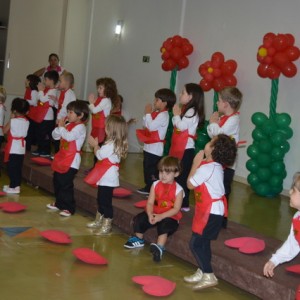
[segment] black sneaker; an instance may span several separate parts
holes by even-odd
[[[45,158],[49,158],[52,156],[50,154],[45,152],[41,152],[40,155],[41,157]]]
[[[163,249],[158,245],[154,243],[151,243],[150,246],[150,252],[152,253],[153,257],[153,261],[158,262],[160,262],[162,258],[163,253]]]
[[[138,189],[137,192],[144,195],[149,195],[149,191],[146,190],[146,188],[140,188],[142,189]]]
[[[130,238],[129,238],[127,242],[124,245],[125,248],[131,249],[144,247],[144,243],[145,244],[144,240],[139,238],[135,236],[134,236]]]

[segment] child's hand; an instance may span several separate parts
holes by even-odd
[[[153,214],[154,224],[158,223],[159,222],[163,219],[160,214]]]
[[[155,223],[154,215],[152,214],[148,214],[148,220],[151,225],[154,225]]]
[[[89,136],[88,141],[89,145],[94,148],[98,146],[98,138],[94,138],[91,136]]]
[[[211,116],[210,119],[210,123],[218,123],[219,121],[219,113],[218,112],[214,112]]]
[[[65,120],[66,119],[62,118],[58,120],[57,119],[57,123],[58,127],[65,127]]]
[[[195,165],[199,166],[202,161],[204,158],[204,150],[200,150],[195,156],[193,161],[193,165]]]
[[[265,264],[263,271],[264,276],[268,277],[272,277],[274,276],[274,272],[275,266],[273,262],[269,261]]]
[[[176,116],[180,116],[181,114],[181,109],[178,104],[175,104],[173,108],[173,115]]]
[[[38,86],[38,90],[40,91],[44,91],[45,87],[45,85],[43,83],[39,82],[37,88]]]
[[[91,93],[88,97],[88,100],[90,104],[94,104],[96,101],[96,96],[95,95]]]
[[[145,107],[144,113],[147,114],[151,114],[153,110],[152,108],[152,104],[147,104]]]
[[[54,95],[49,95],[48,98],[53,101],[56,102],[57,102],[58,98]]]

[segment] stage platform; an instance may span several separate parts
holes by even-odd
[[[291,262],[277,267],[275,275],[273,279],[268,279],[263,276],[262,271],[264,264],[275,250],[281,245],[281,241],[261,235],[239,224],[229,221],[227,229],[221,231],[217,241],[212,241],[213,266],[216,276],[262,299],[285,300],[294,300],[296,288],[300,283],[300,275],[294,275],[285,271],[285,267],[291,265],[300,264],[300,256]],[[132,218],[142,210],[134,207],[135,202],[145,199],[146,198],[135,192],[136,187],[126,182],[121,182],[121,186],[134,191],[132,196],[125,198],[113,198],[114,214],[113,224],[128,234],[132,234]],[[189,249],[189,242],[191,234],[191,225],[193,213],[193,207],[191,212],[185,214],[181,222],[179,229],[174,235],[170,237],[166,246],[168,252],[184,260],[196,265],[195,261]],[[25,180],[53,194],[52,177],[52,172],[50,166],[37,166],[30,161],[30,156],[26,156],[24,161],[23,176]],[[75,181],[75,195],[77,207],[89,212],[94,215],[96,211],[96,200],[97,189],[89,186],[83,182],[84,175],[81,169],[77,175]],[[263,239],[266,244],[266,249],[261,253],[253,255],[247,255],[239,253],[238,250],[228,248],[224,244],[225,240],[243,236],[249,236]],[[156,230],[151,230],[144,236],[147,242],[155,242]]]

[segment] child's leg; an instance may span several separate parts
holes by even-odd
[[[53,129],[53,120],[45,120],[40,123],[39,134],[38,139],[39,137],[38,146],[38,151],[41,153],[46,154],[50,154],[51,146],[51,137]]]
[[[225,168],[224,171],[224,183],[225,195],[227,200],[228,206],[229,208],[229,196],[231,192],[231,186],[235,172],[235,170],[230,168]],[[224,217],[223,224],[223,228],[227,228],[227,217]]]
[[[189,199],[190,191],[187,187],[187,179],[192,166],[193,161],[195,153],[195,149],[186,149],[184,153],[183,157],[181,161],[182,170],[180,175],[176,178],[176,180],[182,187],[184,191],[185,195],[183,199],[182,206],[184,208],[188,208],[189,206]]]
[[[144,177],[146,186],[145,187],[146,191],[150,192],[151,187],[154,181],[158,180],[158,171],[157,166],[162,157],[144,151],[144,160],[143,164],[144,170]]]
[[[16,154],[10,154],[9,157],[9,159],[7,167],[8,175],[10,179],[10,183],[9,187],[11,188],[20,187],[22,178],[22,169],[23,165],[24,155]]]
[[[113,210],[112,201],[113,191],[114,187],[106,186],[98,186],[98,192],[97,196],[98,208],[99,213],[105,217],[103,218],[107,218],[112,219],[113,217]]]
[[[2,144],[4,140],[4,136],[3,135],[1,136],[0,134],[0,150],[2,145]]]

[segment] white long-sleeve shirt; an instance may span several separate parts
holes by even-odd
[[[31,106],[37,106],[37,103],[39,99],[39,92],[35,90],[32,90],[31,93],[31,99],[26,99],[30,105]]]
[[[103,98],[98,105],[91,104],[90,103],[89,108],[92,114],[95,114],[101,111],[105,112],[104,113],[104,116],[107,117],[110,113],[112,107],[112,103],[110,98]]]
[[[291,226],[290,233],[287,239],[283,244],[276,252],[276,253],[272,255],[271,259],[270,259],[275,265],[276,266],[282,263],[290,261],[298,255],[300,251],[300,247],[298,242],[295,238],[293,223]],[[298,211],[297,211],[294,216],[293,218],[297,218],[300,216],[300,212]]]
[[[152,118],[151,114],[147,114],[143,116],[143,126],[147,128],[150,131],[158,131],[159,136],[161,140],[164,140],[165,138],[169,122],[169,116],[168,111],[163,111],[158,114],[155,119],[152,119]],[[144,151],[158,156],[162,156],[163,155],[164,143],[162,142],[157,142],[159,143],[144,144]]]
[[[85,140],[86,134],[86,127],[84,124],[80,124],[76,126],[70,131],[63,127],[57,127],[53,130],[52,135],[52,136],[55,140],[59,140],[62,138],[68,142],[72,141],[76,141],[76,145],[77,151],[80,151],[82,147]],[[76,153],[76,154],[73,161],[70,168],[79,169],[81,161],[81,157],[80,153]]]
[[[51,89],[49,89],[45,95],[43,91],[39,91],[39,99],[41,102],[45,103],[49,101],[49,104],[50,106],[54,106],[54,101],[49,98],[50,95],[55,96],[53,97],[57,98],[57,89],[55,88]],[[49,107],[49,108],[44,118],[44,120],[54,120],[54,113],[52,107]]]
[[[29,122],[27,119],[23,118],[12,118],[10,121],[10,132],[12,136],[13,137],[18,138],[22,137],[24,138],[27,136],[27,132],[29,127]],[[11,148],[9,153],[12,154],[25,154],[25,148],[26,150],[25,144],[25,140],[23,145],[22,140],[18,140],[14,139],[13,138]]]
[[[5,135],[3,134],[3,130],[5,115],[5,108],[3,104],[1,102],[0,104],[0,136],[1,136]]]
[[[65,94],[61,109],[58,112],[57,116],[57,120],[64,118],[67,116],[67,105],[71,102],[76,100],[76,96],[74,91],[72,89],[68,89]]]
[[[193,136],[197,134],[196,133],[199,121],[199,117],[198,114],[193,115],[195,111],[194,108],[191,108],[187,110],[182,118],[179,116],[175,116],[172,118],[173,126],[177,128],[181,131],[188,129],[189,135]],[[195,148],[195,143],[193,138],[189,137],[187,143],[186,148],[184,149],[188,149]]]

